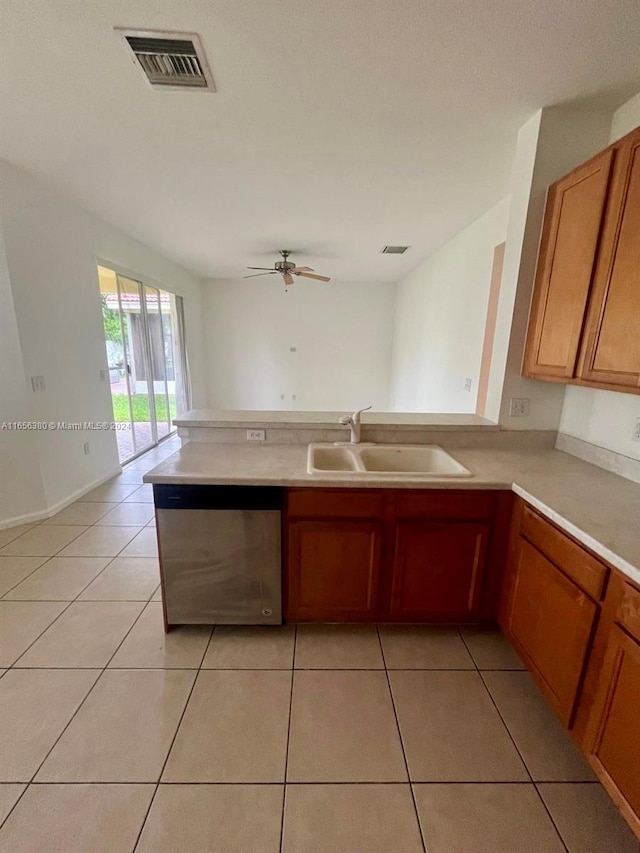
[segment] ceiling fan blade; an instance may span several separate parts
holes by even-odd
[[[267,275],[275,274],[278,271],[272,270],[268,272],[265,272],[248,275],[243,277],[245,279],[253,277],[257,277]]]
[[[306,271],[309,272],[314,272],[314,269],[306,266],[299,267],[297,266],[291,271],[296,272]]]
[[[266,270],[272,272],[275,270],[272,268],[266,268],[249,266],[248,265],[247,269],[256,270]]]
[[[283,279],[286,287],[287,286],[291,285],[295,282],[291,274],[287,272],[283,273]]]
[[[330,277],[304,272],[298,272],[294,270],[293,272],[297,275],[306,278],[327,282],[331,280]]]

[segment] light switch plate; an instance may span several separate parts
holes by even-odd
[[[632,436],[634,441],[640,441],[640,418],[636,418],[634,426],[633,436]]]
[[[31,379],[32,389],[34,393],[43,392],[45,391],[45,378],[41,375],[36,376],[32,376]]]

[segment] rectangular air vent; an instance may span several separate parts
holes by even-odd
[[[190,88],[215,92],[215,86],[198,34],[117,29],[126,42],[151,85],[167,89],[179,89]]]
[[[381,253],[392,254],[403,254],[408,250],[409,246],[402,246],[386,245],[381,251]]]

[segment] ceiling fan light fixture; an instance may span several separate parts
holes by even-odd
[[[244,278],[257,277],[261,275],[280,274],[283,278],[286,288],[294,283],[294,276],[299,276],[320,281],[327,282],[331,280],[330,277],[316,274],[312,268],[305,266],[298,266],[288,259],[291,252],[284,249],[279,252],[283,260],[276,261],[273,268],[251,267],[246,268],[250,270],[260,270],[263,272],[256,272],[250,275],[244,276]]]

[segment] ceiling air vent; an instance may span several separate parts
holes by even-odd
[[[409,246],[404,246],[386,245],[381,251],[381,253],[392,254],[403,254],[408,250]]]
[[[191,88],[215,92],[215,86],[198,34],[151,31],[140,31],[125,29],[116,29],[128,45],[151,85],[167,89],[178,89]]]

